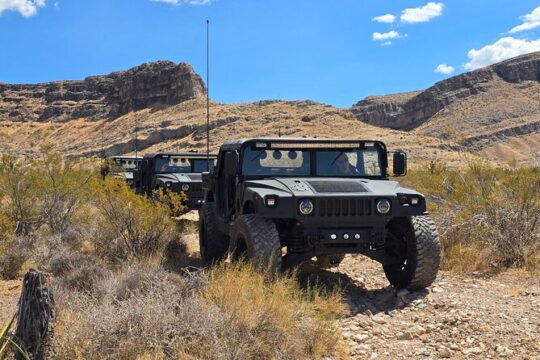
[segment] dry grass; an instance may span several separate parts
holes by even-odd
[[[316,289],[302,290],[293,276],[271,279],[244,265],[220,266],[209,271],[183,276],[168,272],[157,266],[139,263],[111,275],[100,283],[93,295],[68,290],[62,282],[56,285],[60,300],[56,338],[59,359],[161,359],[168,358],[191,359],[317,359],[325,356],[344,357],[333,320],[344,313],[345,309],[339,294],[323,294]]]

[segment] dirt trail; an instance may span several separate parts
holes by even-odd
[[[441,272],[433,286],[424,291],[410,292],[403,290],[396,292],[390,287],[379,264],[359,256],[348,256],[337,269],[325,270],[309,269],[301,273],[312,280],[317,277],[320,283],[329,285],[339,282],[344,286],[346,299],[352,314],[339,322],[345,343],[349,345],[351,358],[406,359],[415,358],[438,359],[442,358],[463,359],[496,359],[505,357],[515,359],[540,359],[540,279],[527,273],[510,272],[490,278],[482,277],[478,274],[465,275]]]

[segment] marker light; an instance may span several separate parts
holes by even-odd
[[[354,237],[357,241],[358,240],[361,238],[360,233],[359,235],[358,233],[354,235]]]
[[[349,234],[344,234],[343,237],[344,240],[348,240],[349,238]]]

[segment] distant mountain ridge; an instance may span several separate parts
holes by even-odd
[[[351,110],[359,120],[374,125],[396,129],[411,130],[416,128],[427,122],[439,112],[450,105],[476,95],[490,91],[490,87],[494,81],[501,81],[516,85],[529,81],[540,83],[540,51],[518,57],[487,67],[455,76],[437,83],[426,90],[408,93],[373,97],[368,97],[352,106]]]
[[[79,118],[93,119],[108,118],[112,119],[129,112],[160,105],[175,105],[184,101],[200,97],[206,95],[206,89],[204,83],[189,64],[185,63],[176,64],[170,61],[160,61],[143,64],[125,71],[119,71],[106,75],[88,77],[83,80],[59,81],[39,84],[23,85],[0,83],[0,120],[21,121],[67,121]]]

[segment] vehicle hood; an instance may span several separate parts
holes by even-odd
[[[250,180],[245,183],[252,188],[259,188],[261,193],[272,192],[279,196],[283,196],[287,194],[299,197],[307,196],[316,197],[338,196],[342,195],[351,196],[391,196],[397,193],[418,194],[416,191],[401,187],[399,183],[395,181],[345,178],[329,178],[317,177],[305,178],[278,177],[262,180]]]
[[[201,174],[197,173],[165,173],[161,174],[156,174],[156,180],[166,183],[164,182],[179,183],[183,183],[202,182]]]

